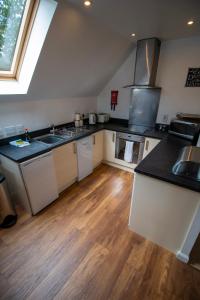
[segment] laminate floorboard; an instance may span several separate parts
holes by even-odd
[[[19,209],[19,220],[15,226],[6,230],[0,229],[0,299],[17,300],[33,299],[38,300],[64,299],[69,300],[172,300],[180,299],[189,300],[200,300],[200,272],[178,261],[173,254],[136,234],[128,229],[128,220],[132,188],[133,174],[105,165],[101,165],[89,176],[80,182],[73,185],[60,195],[59,199],[43,210],[37,216],[31,217]]]

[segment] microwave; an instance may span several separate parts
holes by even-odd
[[[175,119],[171,121],[169,129],[169,133],[186,139],[192,141],[197,141],[200,131],[200,123],[191,122],[183,120]]]

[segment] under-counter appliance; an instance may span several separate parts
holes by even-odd
[[[129,113],[129,127],[133,130],[139,132],[143,132],[146,130],[151,129],[155,126],[159,104],[160,98],[161,88],[155,86],[156,75],[157,71],[160,48],[161,43],[159,39],[155,38],[150,38],[137,41],[137,46],[135,68],[134,79],[134,83],[130,85],[125,86],[125,88],[131,88],[131,97]]]
[[[194,143],[197,142],[199,136],[200,130],[200,123],[197,123],[184,120],[176,119],[175,119],[171,121],[168,133],[190,140],[194,142]]]
[[[81,180],[92,173],[93,171],[93,148],[92,137],[90,136],[88,137],[86,137],[77,141],[77,148],[78,166],[78,178],[79,182]]]
[[[29,201],[30,206],[33,214],[34,215],[44,208],[52,202],[58,197],[58,192],[55,172],[52,152],[49,152],[31,159],[20,164],[20,167],[25,185]]]
[[[128,162],[135,164],[137,164],[142,160],[144,148],[145,140],[146,139],[142,136],[125,133],[117,132],[116,137],[115,154],[115,158],[125,161],[126,161],[126,156],[130,157],[129,158]],[[130,153],[126,153],[127,150]]]

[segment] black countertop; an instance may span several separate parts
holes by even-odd
[[[128,125],[124,124],[111,123],[107,123],[105,124],[104,125],[104,129],[106,129],[114,131],[122,132],[139,135],[152,138],[159,139],[164,139],[162,138],[166,137],[167,133],[165,132],[160,131],[156,129],[150,130],[148,130],[143,133],[135,131],[132,130],[128,128]]]
[[[115,123],[104,123],[106,124],[101,124],[91,125],[87,126],[88,131],[84,133],[72,138],[68,138],[64,140],[63,140],[55,145],[46,145],[40,142],[33,140],[32,140],[30,145],[25,147],[21,148],[8,144],[8,142],[4,145],[0,146],[0,154],[18,163],[20,163],[42,154],[62,145],[66,144],[90,135],[101,130],[106,129],[114,131],[116,131],[141,135],[154,138],[161,139],[165,136],[166,136],[166,133],[160,132],[157,130],[148,131],[143,134],[136,132],[133,131],[129,129],[127,124]]]
[[[135,169],[135,173],[139,173],[162,180],[190,189],[194,191],[200,192],[200,183],[198,182],[183,178],[172,174],[172,168],[178,157],[180,151],[183,146],[191,145],[191,142],[185,140],[168,134],[164,132],[161,132],[155,129],[142,134],[138,132],[133,131],[129,129],[127,123],[115,122],[109,122],[111,123],[92,125],[88,126],[88,131],[76,137],[66,139],[53,146],[49,146],[37,141],[33,140],[29,146],[21,148],[9,145],[7,140],[5,145],[0,146],[0,154],[16,162],[16,163],[20,163],[49,151],[60,146],[82,138],[104,129],[121,132],[139,135],[152,138],[160,139],[161,141],[149,154]],[[40,135],[45,134],[49,132],[49,131],[41,131]],[[33,136],[36,136],[35,132]]]
[[[27,160],[37,156],[41,154],[45,153],[51,150],[51,147],[42,143],[32,140],[31,144],[22,148],[21,148],[7,144],[0,147],[0,154],[18,163],[20,163]]]
[[[171,183],[195,191],[200,192],[200,183],[189,179],[172,174],[172,168],[175,163],[176,162],[181,149],[185,146],[191,145],[191,142],[178,137],[173,136],[169,135],[163,139],[139,164],[135,169],[135,173],[139,173]]]

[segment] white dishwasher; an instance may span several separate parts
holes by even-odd
[[[78,167],[78,181],[82,180],[84,178],[93,172],[93,148],[92,137],[90,136],[88,137],[87,137],[77,141]]]
[[[56,178],[54,167],[53,157],[52,152],[49,152],[29,160],[20,164],[20,166],[23,177],[30,204],[33,215],[34,215],[38,212],[44,208],[57,198],[58,198],[58,194]]]

